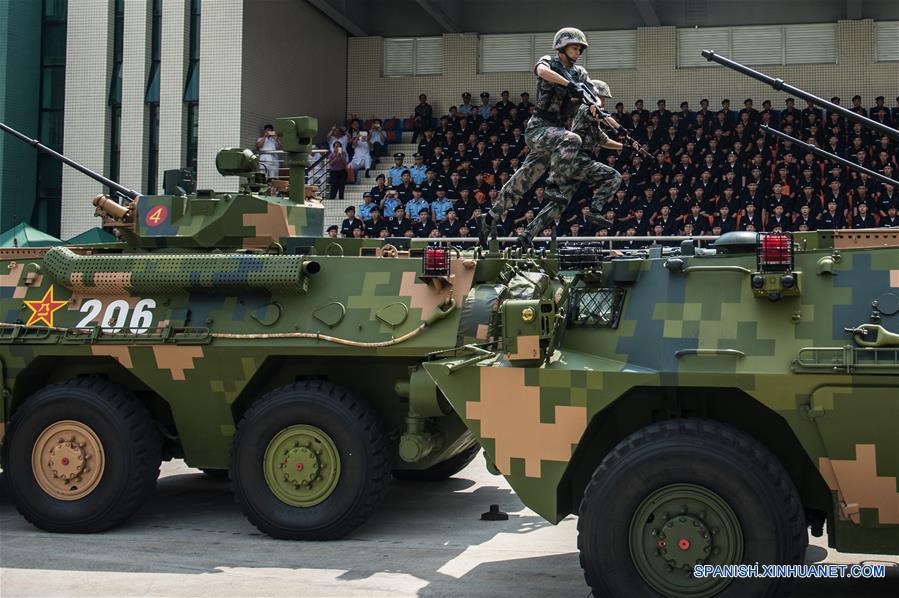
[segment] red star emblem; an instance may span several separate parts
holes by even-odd
[[[25,305],[33,312],[25,325],[31,326],[42,322],[48,326],[53,327],[53,313],[69,303],[66,301],[55,301],[53,293],[53,286],[51,285],[40,301],[24,301]]]

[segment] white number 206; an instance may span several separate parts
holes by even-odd
[[[156,306],[156,301],[152,299],[143,299],[137,302],[132,310],[127,301],[121,299],[112,301],[104,307],[102,302],[98,299],[91,299],[84,302],[79,312],[87,314],[75,327],[79,328],[86,328],[104,311],[99,323],[100,328],[109,329],[115,332],[120,332],[127,323],[130,331],[137,334],[146,333],[152,325],[153,319],[153,310]]]

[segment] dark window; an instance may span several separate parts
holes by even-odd
[[[109,90],[110,124],[109,157],[109,178],[117,182],[120,174],[121,117],[122,70],[123,54],[124,8],[124,0],[115,0],[113,48],[113,67]],[[113,194],[111,189],[108,193]]]
[[[185,147],[186,151],[185,166],[196,170],[197,156],[199,85],[200,28],[201,6],[201,0],[191,0],[190,5],[189,60],[183,100],[186,105],[186,134]]]
[[[67,0],[43,0],[42,5],[40,76],[38,138],[46,145],[58,151],[63,149],[63,127],[65,92],[65,63]],[[31,219],[33,225],[55,236],[60,235],[62,164],[51,157],[41,154],[37,157],[37,172],[35,186],[35,201]]]
[[[159,113],[161,50],[162,0],[153,0],[153,9],[151,27],[151,65],[145,97],[148,111],[148,141],[147,154],[148,164],[146,190],[147,194],[156,194],[158,190],[158,156],[159,134]]]

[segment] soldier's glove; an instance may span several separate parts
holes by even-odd
[[[583,99],[584,95],[584,92],[581,86],[577,83],[573,82],[568,82],[567,88],[571,95],[576,98]]]

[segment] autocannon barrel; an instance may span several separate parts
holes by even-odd
[[[131,199],[137,198],[140,194],[90,169],[54,150],[10,127],[4,123],[0,122],[0,129],[17,139],[33,147],[40,152],[47,154],[66,164],[106,186]]]
[[[899,188],[899,181],[890,178],[878,172],[872,170],[846,159],[821,149],[809,143],[803,141],[764,124],[760,129],[767,134],[771,134],[788,141],[805,150],[818,156],[843,165],[850,169],[854,170],[887,184],[892,185]]]
[[[772,77],[741,64],[710,50],[703,50],[701,53],[703,57],[762,82],[776,90],[788,93],[837,113],[850,120],[861,123],[886,135],[890,138],[899,141],[899,132],[891,127],[856,113],[844,107],[838,105],[786,83],[781,79]]]

